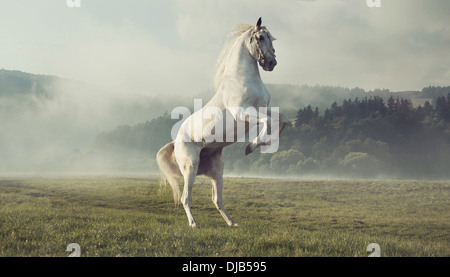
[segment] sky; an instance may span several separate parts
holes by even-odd
[[[429,85],[442,86],[450,85],[450,0],[381,0],[381,7],[369,8],[365,0],[238,0],[129,0],[80,0],[81,7],[69,8],[65,0],[0,0],[0,67],[11,70],[17,70],[38,74],[54,75],[83,82],[101,87],[108,91],[154,95],[175,94],[192,95],[212,88],[212,77],[213,69],[228,32],[240,23],[255,24],[258,18],[262,16],[263,24],[277,39],[274,43],[278,64],[273,72],[260,72],[264,82],[278,84],[343,86],[351,88],[358,87],[368,90],[386,88],[392,91],[419,90]]]

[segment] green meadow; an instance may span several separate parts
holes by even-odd
[[[192,210],[200,229],[189,228],[183,207],[175,207],[170,188],[160,188],[158,178],[78,177],[50,178],[14,178],[0,178],[0,256],[47,256],[65,257],[71,253],[65,250],[70,243],[80,244],[82,257],[90,256],[113,257],[117,256],[136,257],[302,257],[318,256],[335,257],[362,257],[370,255],[366,249],[371,242],[380,245],[381,256],[410,257],[450,256],[450,181],[385,180],[303,180],[299,179],[225,178],[224,195],[225,206],[232,217],[240,226],[236,228],[228,227],[211,201],[211,186],[207,179],[198,177],[193,190]]]

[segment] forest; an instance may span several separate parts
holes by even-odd
[[[298,109],[296,116],[280,136],[280,149],[274,154],[262,154],[257,151],[248,156],[244,155],[245,143],[236,143],[225,148],[223,152],[227,174],[243,176],[259,176],[263,175],[344,178],[389,178],[442,179],[450,177],[450,88],[430,87],[421,91],[433,90],[441,92],[440,96],[415,107],[410,99],[391,95],[386,101],[380,96],[367,96],[363,98],[346,99],[339,103],[335,102],[324,110],[310,105]],[[169,114],[165,113],[159,117],[141,124],[120,126],[110,132],[103,132],[97,136],[93,148],[85,157],[101,157],[117,165],[124,160],[130,165],[136,162],[141,162],[151,168],[155,168],[154,157],[159,148],[171,140],[169,131],[178,120],[171,119]]]

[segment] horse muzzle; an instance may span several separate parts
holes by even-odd
[[[259,62],[260,66],[266,71],[272,71],[277,64],[277,62],[275,58],[271,58],[273,59],[261,59]]]

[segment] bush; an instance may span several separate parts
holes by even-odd
[[[347,154],[341,162],[340,160],[340,165],[342,165],[343,169],[354,176],[361,177],[374,177],[378,174],[380,162],[375,157],[363,152],[352,152]]]
[[[289,149],[291,150],[286,150],[275,153],[271,159],[270,160],[270,168],[274,171],[281,173],[287,173],[291,167],[292,165],[296,165],[299,161],[304,159],[305,158],[303,154],[299,151],[294,149]]]

